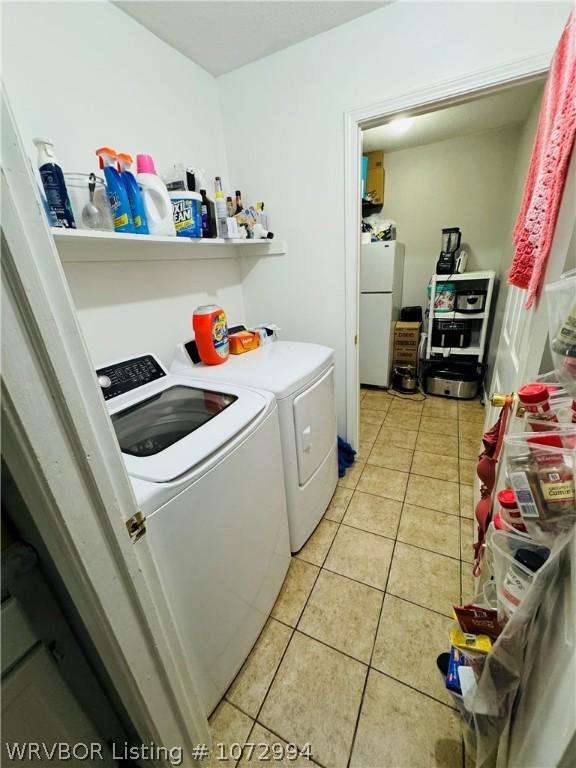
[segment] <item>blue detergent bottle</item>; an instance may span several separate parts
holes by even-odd
[[[53,143],[48,139],[38,137],[32,140],[38,149],[38,169],[45,193],[47,206],[50,213],[49,220],[51,225],[66,228],[77,228],[73,213],[62,170],[55,156]]]
[[[108,199],[110,204],[115,231],[122,233],[136,233],[133,220],[128,195],[120,174],[116,167],[117,159],[116,151],[108,147],[102,147],[96,150],[96,154],[99,158],[100,168],[103,169],[106,183]]]
[[[149,234],[148,224],[142,194],[136,179],[130,169],[133,162],[131,155],[124,153],[117,153],[118,167],[123,182],[126,189],[133,219],[134,231],[138,234]]]

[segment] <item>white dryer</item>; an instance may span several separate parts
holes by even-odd
[[[263,627],[284,580],[290,558],[289,541],[277,404],[269,392],[252,390],[229,384],[207,385],[206,380],[169,374],[154,356],[146,355],[100,368],[97,373],[140,510],[144,513],[146,532],[137,546],[147,547],[180,640],[207,713],[213,710],[243,663]]]
[[[210,366],[193,362],[193,342],[182,343],[177,346],[171,368],[171,372],[208,381],[255,387],[273,393],[278,403],[290,534],[291,552],[300,550],[323,516],[337,484],[337,433],[335,399],[333,350],[324,346],[308,343],[277,341],[241,355],[232,355],[222,365]]]

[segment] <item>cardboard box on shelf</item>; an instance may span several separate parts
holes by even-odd
[[[365,157],[367,158],[367,168],[365,189],[364,194],[368,198],[375,204],[383,204],[384,200],[384,194],[385,174],[383,158],[383,151],[368,152]]]

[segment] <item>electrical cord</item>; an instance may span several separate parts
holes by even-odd
[[[422,402],[428,399],[427,395],[423,392],[419,390],[417,398],[400,392],[392,387],[388,391],[389,394],[396,399],[403,400],[410,400],[416,402]]]

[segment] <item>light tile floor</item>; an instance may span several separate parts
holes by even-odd
[[[260,749],[242,757],[239,763],[347,768],[463,768],[464,758],[458,719],[435,666],[436,655],[446,649],[452,605],[473,594],[472,572],[474,458],[479,449],[485,411],[478,402],[459,402],[430,397],[420,402],[380,391],[362,390],[360,448],[356,463],[338,485],[330,505],[312,537],[292,560],[286,579],[270,617],[250,655],[210,721],[214,742],[312,745],[313,760],[259,760]],[[236,765],[234,758],[212,765]]]

